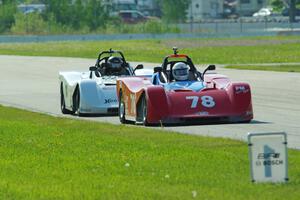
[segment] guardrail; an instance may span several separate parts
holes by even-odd
[[[175,34],[171,34],[173,33],[167,34],[123,34],[101,35],[55,35],[41,36],[37,35],[25,36],[20,36],[10,35],[0,36],[0,43],[15,43],[36,42],[40,42],[63,41],[88,41],[111,40],[127,40],[150,39],[164,39],[187,38],[221,38],[232,37],[255,36],[272,36],[278,34],[274,32],[266,32],[264,33],[236,33],[232,34],[228,33],[197,33]]]
[[[266,32],[274,32],[287,31],[291,32],[300,30],[300,23],[291,23],[284,21],[275,21],[265,18],[267,19],[257,19],[256,21],[234,20],[230,21],[218,20],[193,23],[178,24],[178,27],[184,32],[197,32],[224,33],[257,33],[255,34]]]

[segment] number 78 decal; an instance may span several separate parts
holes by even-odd
[[[213,98],[214,97],[208,96],[202,96],[201,99],[202,103],[201,104],[205,107],[210,108],[214,107],[216,103],[215,102]],[[187,96],[186,99],[188,100],[192,100],[191,108],[196,108],[198,104],[199,101],[199,97],[197,96]]]

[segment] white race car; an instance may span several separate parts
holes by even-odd
[[[133,76],[137,75],[148,76],[153,74],[152,70],[143,69],[143,65],[138,65],[134,70],[126,61],[122,52],[118,51],[114,51],[110,49],[109,51],[104,51],[99,54],[95,66],[90,67],[88,72],[59,72],[61,103],[61,110],[63,114],[76,114],[80,115],[87,114],[118,114],[118,101],[116,91],[116,79],[120,76]]]

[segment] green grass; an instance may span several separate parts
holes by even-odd
[[[286,184],[254,184],[250,182],[248,155],[248,146],[243,142],[227,139],[192,136],[138,127],[119,125],[119,126],[101,123],[60,118],[0,106],[0,199],[193,199],[193,192],[197,194],[196,199],[299,199],[300,175],[300,158],[299,151],[289,149],[289,170],[290,182]]]
[[[300,53],[299,37],[291,37],[259,37],[249,38],[227,39],[194,39],[152,40],[104,41],[58,42],[36,43],[4,43],[0,44],[0,54],[13,55],[40,56],[54,56],[71,57],[96,58],[99,51],[106,50],[110,48],[122,50],[129,61],[152,62],[161,63],[165,56],[172,53],[171,47],[176,46],[180,47],[180,53],[188,54],[196,64],[231,64],[254,63],[279,63],[300,62],[299,51]]]
[[[300,65],[229,65],[231,66],[226,66],[226,68],[236,69],[245,70],[257,70],[270,71],[287,72],[300,72]]]

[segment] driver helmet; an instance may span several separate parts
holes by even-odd
[[[110,56],[107,61],[109,68],[115,71],[117,71],[121,69],[122,68],[123,60],[122,58],[118,57]]]
[[[182,62],[179,62],[177,63],[173,66],[172,73],[173,76],[176,81],[183,81],[188,80],[189,71],[189,67],[187,66],[188,65]]]

